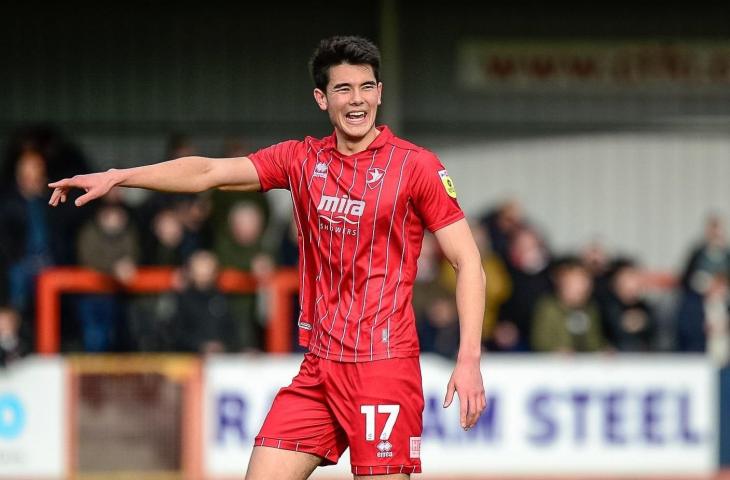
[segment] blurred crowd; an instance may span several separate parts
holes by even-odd
[[[122,286],[131,280],[140,266],[167,266],[175,269],[174,287],[164,294],[134,295],[126,293],[63,295],[61,328],[62,352],[172,351],[209,353],[262,351],[267,318],[262,292],[232,295],[220,291],[217,280],[221,269],[230,268],[251,272],[261,286],[277,268],[297,266],[296,232],[291,222],[277,222],[265,194],[215,191],[199,195],[148,194],[132,199],[120,188],[82,208],[63,207],[50,210],[48,181],[90,171],[90,164],[78,148],[51,126],[23,128],[8,140],[2,164],[0,215],[0,366],[34,351],[36,278],[45,268],[74,264],[108,274]],[[482,255],[487,284],[483,334],[484,349],[497,352],[706,352],[719,364],[726,364],[730,355],[728,331],[728,276],[730,272],[730,251],[721,217],[708,216],[703,237],[688,253],[684,270],[667,279],[645,269],[638,259],[614,256],[598,240],[575,252],[554,252],[543,230],[530,220],[517,199],[508,199],[473,220],[472,229]],[[453,268],[444,260],[432,235],[425,235],[413,298],[422,350],[453,358],[458,351],[459,331],[454,293],[456,278]],[[198,153],[195,144],[186,136],[172,136],[164,160]],[[240,156],[249,152],[246,147],[234,142],[220,156]]]

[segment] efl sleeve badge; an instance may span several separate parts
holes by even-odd
[[[440,170],[438,173],[440,177],[446,191],[448,195],[452,198],[456,198],[457,196],[453,181],[449,176],[447,170]]]

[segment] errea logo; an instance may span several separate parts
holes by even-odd
[[[326,178],[328,173],[328,166],[326,163],[322,162],[318,162],[315,167],[313,175],[313,178]]]

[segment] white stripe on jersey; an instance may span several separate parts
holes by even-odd
[[[323,320],[328,316],[329,310],[328,312],[329,299],[323,290],[315,303],[315,310],[320,300],[326,297],[324,307],[325,311],[324,315],[318,318],[318,327],[314,334],[314,340],[313,345],[319,348],[319,354],[321,354],[320,340],[324,333]],[[319,282],[323,269],[324,262],[322,261],[322,257],[320,257],[320,264],[318,272],[315,279],[315,288],[319,288]],[[339,193],[339,181],[344,169],[344,163],[341,158],[341,168],[336,180],[336,197]],[[319,214],[317,211],[317,224],[318,238],[317,247],[318,253],[320,242],[322,237],[322,233],[319,229]],[[328,263],[331,263],[331,245],[333,236],[330,232],[330,241],[329,245],[330,249]],[[324,196],[326,187],[328,175],[323,185],[322,192]],[[332,163],[332,154],[330,154],[328,165]]]
[[[359,241],[360,235],[357,235],[356,242],[351,267],[352,275],[351,298],[347,313],[344,319],[343,332],[340,341],[341,344],[340,361],[342,361],[344,352],[344,338],[347,331],[347,323],[354,304],[355,294],[355,260],[359,245]],[[375,161],[376,156],[380,149],[377,149],[373,152],[373,156],[370,163],[369,168],[372,168]],[[357,226],[359,232],[361,217],[358,217]],[[365,184],[365,189],[368,187]]]
[[[335,325],[341,302],[341,287],[344,274],[343,269],[343,254],[346,241],[344,234],[341,239],[340,260],[339,264],[340,268],[340,274],[337,291],[338,293],[338,301],[332,319],[332,324],[328,332],[328,341],[327,352],[325,358],[329,359],[329,355],[332,339],[332,332]],[[357,174],[357,167],[358,159],[355,157],[353,168],[353,177],[351,185],[347,192],[348,198],[349,198],[356,182]],[[358,225],[359,227],[360,218],[358,218]],[[343,347],[341,344],[341,350]]]
[[[311,186],[315,178],[313,174],[309,180],[307,186],[309,197],[306,220],[308,227],[308,233],[310,242],[310,246],[313,243],[312,238],[312,228],[310,228],[309,221],[311,214],[312,203],[311,198]],[[317,239],[316,248],[312,248],[315,251],[321,268],[322,260],[321,253],[319,249],[319,246],[321,238],[321,234],[317,229]],[[315,165],[319,163],[319,155],[325,149],[323,148],[316,153],[316,161]],[[312,317],[312,332],[315,332],[317,327],[314,323],[315,319]],[[317,290],[316,286],[319,274],[318,274],[314,282],[315,294]],[[326,184],[329,177],[327,176],[324,180],[323,188],[326,187]],[[316,314],[316,301],[314,306],[311,306],[314,310],[313,314]],[[331,153],[329,158],[328,165],[331,161]],[[322,320],[321,319],[317,319],[318,323]]]
[[[408,150],[403,159],[400,171],[398,182],[395,193],[393,205],[386,244],[386,249],[385,270],[379,296],[378,307],[376,313],[371,329],[370,360],[373,361],[373,354],[375,329],[382,304],[383,293],[387,278],[389,262],[389,247],[393,228],[394,218],[398,205],[398,196],[403,176],[404,167],[411,151]],[[390,340],[386,344],[389,352]],[[390,335],[389,325],[388,321],[388,335]]]
[[[298,324],[304,312],[304,300],[305,282],[304,282],[306,270],[306,249],[303,244],[301,249],[302,257],[302,262],[299,299],[299,309]],[[291,177],[289,177],[290,181],[290,194],[294,211],[294,219],[298,226],[300,232],[302,232],[302,222],[295,198],[293,189],[291,183]],[[302,169],[299,184],[297,191],[300,192],[304,176],[305,166],[309,158],[309,154],[312,149],[312,145],[310,144],[307,150],[305,158],[302,163]],[[301,243],[305,243],[303,239]]]
[[[409,243],[405,242],[401,257],[399,268],[398,279],[394,292],[393,307],[390,313],[387,318],[387,328],[390,333],[390,320],[392,316],[395,312],[397,307],[398,290],[402,279],[402,274],[404,261],[408,247]],[[410,203],[406,203],[406,211],[404,215],[402,227],[401,231],[405,232],[405,224],[410,212]],[[390,355],[390,342],[387,342],[387,358],[391,358]],[[403,236],[404,240],[406,238],[406,234],[404,233]]]
[[[364,317],[367,301],[367,291],[371,272],[374,242],[377,223],[379,202],[385,182],[381,182],[378,191],[373,219],[373,230],[371,240],[370,251],[368,265],[368,276],[365,284],[363,296],[363,304],[360,317],[358,320],[356,341],[354,347],[354,361],[357,362],[358,349],[360,334],[360,323]],[[389,165],[396,147],[393,144],[385,170]]]

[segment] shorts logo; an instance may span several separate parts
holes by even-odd
[[[456,198],[457,196],[453,181],[449,176],[447,170],[439,170],[438,173],[441,179],[443,185],[448,195],[452,198]]]
[[[298,327],[305,330],[312,330],[312,326],[310,323],[302,322],[304,321],[299,321],[298,323]]]
[[[367,177],[366,184],[371,188],[375,188],[381,181],[385,174],[385,170],[378,168],[369,168],[367,172]]]
[[[410,437],[410,457],[411,459],[420,458],[421,438],[422,437]]]
[[[326,163],[322,162],[318,162],[315,167],[313,175],[313,178],[326,178],[328,173],[328,166]]]
[[[393,458],[392,445],[388,440],[381,440],[377,445],[378,452],[377,455],[378,458]]]

